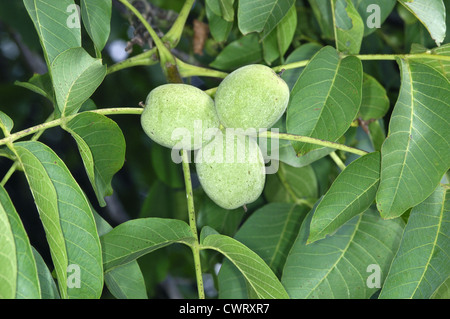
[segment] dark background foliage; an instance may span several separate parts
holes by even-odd
[[[181,168],[170,161],[170,151],[152,143],[141,129],[139,117],[130,115],[113,117],[124,133],[127,148],[125,165],[113,179],[114,194],[107,199],[107,207],[99,207],[85,171],[75,143],[69,134],[59,128],[48,129],[39,140],[51,147],[67,165],[99,214],[114,226],[129,219],[153,216],[186,219],[186,200]],[[0,0],[0,109],[14,119],[16,130],[42,123],[53,110],[52,104],[43,97],[14,84],[15,81],[26,81],[35,73],[46,73],[46,68],[38,37],[22,2],[18,0]],[[193,280],[192,257],[188,248],[175,245],[160,250],[139,260],[146,281],[149,297],[157,298],[174,297],[196,297],[196,289]],[[153,88],[166,82],[158,64],[153,66],[129,68],[109,75],[92,97],[94,103],[86,104],[85,108],[92,107],[137,106]],[[417,21],[409,21],[403,10],[394,10],[380,29],[363,39],[361,54],[377,53],[382,54],[409,52],[412,43],[419,43],[427,47],[434,47],[434,42],[424,27]],[[32,244],[50,265],[51,260],[40,220],[24,175],[16,172],[7,183],[6,188],[21,217]],[[181,42],[174,53],[181,59],[195,64],[208,66],[227,43],[216,43],[211,36],[207,38],[201,55],[193,52],[193,44],[196,34],[193,27],[194,19],[207,23],[203,1],[196,1],[187,23]],[[103,55],[104,62],[109,66],[115,63],[115,54],[124,52],[124,45],[133,38],[135,20],[131,20],[123,6],[113,0],[113,6],[110,37]],[[298,24],[293,41],[285,57],[306,41],[313,41],[322,45],[333,44],[332,40],[321,38],[319,29],[307,1],[297,0]],[[397,64],[393,61],[364,61],[364,70],[376,78],[386,89],[391,102],[396,101],[400,82]],[[162,33],[166,32],[174,18],[183,5],[184,0],[148,0],[147,6],[141,5],[151,17],[152,26]],[[218,80],[193,77],[189,79],[190,83],[204,89],[217,86]],[[148,38],[138,37],[129,55],[135,55],[149,48]],[[0,176],[4,176],[12,163],[7,159],[0,157]],[[94,51],[87,33],[83,30],[83,45],[92,55]],[[246,217],[256,208],[263,205],[265,201],[263,197],[249,207]],[[228,43],[242,36],[235,26],[228,39]],[[196,199],[203,202],[207,201],[197,187]],[[206,283],[207,293],[214,294],[211,283]],[[324,159],[316,165],[326,167],[328,159]],[[282,62],[279,58],[271,64],[276,65]],[[140,47],[139,40],[146,44]],[[231,236],[235,229],[229,229]],[[194,180],[194,187],[199,183]]]

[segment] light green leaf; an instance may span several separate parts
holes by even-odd
[[[232,70],[245,65],[260,62],[262,59],[262,47],[260,43],[256,34],[250,34],[232,42],[225,47],[216,58],[210,65],[211,67],[223,70]]]
[[[287,299],[288,296],[283,286],[267,264],[258,255],[243,244],[232,238],[224,235],[216,234],[212,234],[204,237],[200,249],[211,249],[221,253],[237,267],[245,278],[247,282],[258,298],[263,299]]]
[[[233,22],[234,20],[234,0],[219,0],[222,16],[227,22]]]
[[[39,142],[30,141],[15,143],[15,149],[18,157],[22,165],[37,207],[46,235],[58,280],[59,290],[62,298],[100,298],[103,286],[103,275],[101,249],[95,223],[88,200],[63,162],[49,147]],[[70,265],[78,266],[80,270],[80,286],[71,288],[67,285],[68,275],[67,270]]]
[[[81,0],[81,12],[83,23],[89,35],[93,41],[97,51],[101,51],[104,47],[108,39],[110,31],[110,26],[112,6],[112,0]]]
[[[344,224],[355,216],[364,212],[371,206],[375,199],[376,193],[378,187],[380,174],[380,152],[374,152],[359,158],[347,166],[336,179],[317,207],[311,221],[309,238],[307,243],[315,242],[333,233]]]
[[[33,246],[32,251],[36,262],[37,270],[42,297],[42,299],[61,299],[55,282],[50,271],[47,266],[45,262],[37,250]]]
[[[368,127],[369,131],[369,136],[373,146],[374,151],[381,151],[381,148],[383,143],[386,138],[386,134],[385,132],[384,125],[382,125],[382,120],[376,120],[378,121],[371,122]]]
[[[360,115],[363,120],[367,121],[373,119],[379,119],[383,117],[388,111],[390,106],[390,102],[387,96],[385,88],[373,77],[365,73],[364,74],[363,79],[362,96],[362,100],[360,110]]]
[[[280,277],[286,258],[293,243],[296,237],[301,224],[309,209],[305,206],[298,206],[294,204],[280,203],[273,203],[264,206],[253,213],[245,222],[236,234],[234,238],[248,247],[260,256],[278,277]],[[245,280],[243,276],[229,260],[225,260],[218,275],[219,283],[219,297],[227,299],[230,298],[235,298],[236,294],[242,295],[242,298],[248,298]]]
[[[364,213],[356,216],[341,227],[334,235],[308,245],[306,243],[309,232],[309,227],[313,211],[308,216],[303,223],[298,236],[287,258],[282,277],[282,282],[291,298],[309,299],[311,298],[354,299],[369,298],[379,289],[368,284],[368,278],[372,273],[368,271],[368,266],[375,265],[380,266],[380,284],[382,285],[390,264],[397,250],[402,233],[404,224],[402,219],[382,220],[377,212],[373,209],[369,209]]]
[[[2,271],[0,278],[0,299],[14,299],[16,295],[17,284],[16,280],[18,273],[17,257],[14,236],[6,211],[6,209],[10,210],[10,207],[5,208],[5,204],[9,206],[12,204],[3,198],[5,191],[0,185],[0,196],[2,196],[0,203],[0,245],[2,249],[0,256],[0,267]]]
[[[104,197],[112,195],[113,191],[111,184],[113,176],[122,168],[125,158],[125,140],[121,130],[117,124],[112,120],[100,114],[89,112],[84,112],[79,114],[69,121],[64,128],[71,134],[76,141],[87,173],[90,181],[95,191],[98,200],[101,206],[105,206]]]
[[[219,15],[217,14],[210,8],[209,1],[206,1],[206,15],[209,23],[209,27],[212,37],[218,42],[222,42],[226,41],[231,30],[233,26],[233,22],[229,22],[225,20]]]
[[[402,82],[399,96],[390,120],[388,137],[382,145],[381,178],[376,200],[378,209],[384,218],[392,218],[400,216],[408,209],[418,204],[427,198],[434,190],[450,165],[450,88],[448,80],[439,72],[432,68],[419,62],[398,60],[401,70]]]
[[[275,60],[279,57],[283,57],[290,45],[293,39],[297,24],[297,13],[295,5],[293,5],[286,15],[272,32],[264,39],[263,44],[264,60],[269,64]]]
[[[101,237],[104,267],[105,271],[109,271],[120,265],[126,264],[136,259],[145,254],[174,243],[184,243],[190,246],[195,239],[189,227],[184,221],[174,219],[152,218],[142,218],[128,221],[119,225],[109,232]]]
[[[450,189],[444,186],[438,186],[434,192],[423,202],[412,209],[402,239],[399,249],[393,261],[379,298],[395,299],[412,298],[426,299],[431,297],[436,290],[441,286],[450,275],[450,243],[449,239],[450,229]]]
[[[294,0],[240,0],[238,10],[238,26],[241,32],[245,35],[252,32],[256,32],[261,33],[263,38],[269,34],[285,16],[294,3]]]
[[[66,50],[55,58],[51,66],[52,76],[58,108],[62,115],[69,115],[78,111],[81,106],[94,92],[102,82],[106,74],[106,66],[102,65],[102,60],[93,58],[86,52],[82,47]]]
[[[0,245],[1,249],[0,258],[0,267],[1,271],[0,280],[0,298],[33,299],[37,299],[41,298],[41,291],[38,278],[36,264],[28,237],[23,225],[5,189],[0,184]]]
[[[335,9],[334,16],[335,14],[336,44],[338,51],[348,54],[357,54],[359,53],[364,33],[364,24],[358,12],[353,5],[352,0],[333,0]]]
[[[450,78],[450,61],[434,59],[420,59],[420,62],[434,68],[439,71],[448,79]],[[416,52],[418,53],[422,53],[426,52],[430,54],[440,55],[445,56],[450,56],[450,44],[446,44],[436,48],[427,51],[426,47],[424,52]],[[411,52],[412,54],[413,52],[413,48],[412,48]]]
[[[221,8],[220,3],[221,0],[205,0],[206,7],[210,9],[209,10],[217,16],[222,17],[222,12]]]
[[[48,67],[53,63],[54,59],[60,54],[68,49],[81,46],[81,32],[78,13],[75,4],[73,0],[23,0],[25,7],[33,22],[38,34]]]
[[[435,41],[438,46],[442,43],[446,35],[446,27],[445,14],[446,12],[443,0],[416,0],[412,1],[408,0],[398,0],[401,4],[417,17],[427,29],[432,37]]]
[[[288,133],[318,138],[334,142],[342,136],[350,126],[360,108],[362,92],[362,64],[358,58],[351,56],[341,59],[334,48],[328,46],[321,49],[311,60],[303,71],[291,92],[289,104],[287,110],[287,120],[286,124]],[[293,142],[294,149],[300,156],[320,147],[314,145],[297,142]]]
[[[8,133],[9,134],[12,129],[14,125],[14,123],[12,119],[6,114],[4,112],[0,111],[0,128],[4,133]]]

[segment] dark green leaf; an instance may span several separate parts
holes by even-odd
[[[238,17],[238,25],[241,32],[245,35],[252,32],[256,32],[261,33],[263,38],[269,34],[285,16],[294,3],[294,0],[239,0]]]
[[[344,224],[355,216],[364,212],[371,206],[375,199],[376,193],[378,187],[380,174],[380,152],[374,152],[359,158],[346,167],[336,179],[317,207],[311,221],[308,243],[314,242],[323,238],[327,235],[332,234]]]
[[[356,216],[341,227],[334,235],[308,245],[306,244],[309,233],[309,227],[313,211],[308,216],[303,223],[298,236],[287,258],[283,272],[282,281],[291,298],[323,298],[342,299],[346,298],[353,299],[368,298],[379,289],[368,285],[369,274],[368,267],[372,265],[379,266],[381,286],[400,242],[404,224],[401,219],[383,220],[374,209],[370,209],[363,214]]]
[[[245,65],[260,62],[262,59],[262,48],[257,35],[253,34],[250,34],[228,44],[210,65],[211,67],[223,70],[232,70]]]
[[[291,93],[290,100],[287,111],[287,131],[292,134],[314,137],[330,141],[335,141],[345,133],[355,118],[361,104],[362,86],[362,65],[359,59],[351,56],[341,59],[334,48],[327,46],[320,50],[312,59],[301,74]],[[294,141],[293,145],[298,154],[302,155],[320,147]]]

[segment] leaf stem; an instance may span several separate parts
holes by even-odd
[[[312,144],[328,147],[344,151],[362,156],[368,153],[368,152],[341,144],[335,142],[327,141],[315,138],[310,137],[291,134],[285,133],[279,133],[268,131],[266,131],[259,134],[258,137],[271,138],[276,138],[286,140],[302,142]]]
[[[337,152],[332,152],[331,151],[330,156],[335,163],[339,168],[342,172],[346,167],[346,166],[339,156],[335,153]]]
[[[61,125],[65,122],[69,121],[80,113],[60,118],[34,126],[18,132],[11,134],[7,137],[0,139],[0,146],[9,143],[11,143],[19,139],[32,134],[45,130],[49,128],[56,127]],[[105,115],[122,114],[141,114],[143,110],[142,108],[122,107],[124,108],[109,108],[87,111]]]
[[[185,182],[188,207],[189,220],[189,224],[191,228],[193,234],[196,239],[191,247],[193,254],[195,267],[196,277],[199,299],[205,299],[204,288],[203,284],[201,264],[200,255],[200,247],[198,239],[194,202],[192,186],[191,178],[190,173],[188,152],[182,149],[182,164]]]
[[[176,47],[180,40],[186,22],[191,9],[195,1],[196,0],[186,0],[177,18],[171,28],[162,39],[162,41],[168,44],[170,48]]]

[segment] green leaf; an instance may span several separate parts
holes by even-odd
[[[358,58],[351,56],[341,59],[334,48],[328,46],[321,49],[311,60],[303,71],[291,92],[289,104],[287,110],[287,131],[292,134],[308,136],[331,141],[337,141],[347,130],[356,116],[361,103],[362,87],[362,64]],[[294,149],[300,156],[320,147],[310,144],[293,142]]]
[[[206,1],[206,15],[209,23],[209,27],[212,37],[218,42],[222,42],[226,41],[231,30],[233,26],[233,22],[229,22],[224,19],[219,15],[214,12],[211,8],[209,4],[210,1]]]
[[[239,0],[238,17],[238,26],[241,32],[245,35],[252,32],[256,32],[261,33],[263,38],[269,34],[285,16],[294,3],[294,0]]]
[[[449,239],[450,229],[450,189],[444,186],[438,186],[431,196],[417,206],[412,209],[402,239],[399,249],[394,259],[379,298],[396,299],[410,298],[429,299],[450,275],[450,243]]]
[[[86,52],[82,47],[66,50],[55,58],[51,66],[52,74],[52,78],[55,90],[56,99],[59,110],[63,115],[69,115],[77,112],[81,106],[94,92],[102,82],[106,74],[106,66],[102,65],[102,60],[93,58]]]
[[[23,0],[25,7],[33,22],[38,34],[48,67],[53,63],[54,59],[60,54],[68,49],[81,46],[81,30],[79,24],[79,16],[75,4],[73,0]]]
[[[222,16],[227,22],[233,22],[234,20],[234,0],[220,0],[220,5]]]
[[[249,217],[236,234],[234,238],[248,247],[260,256],[278,277],[280,277],[286,258],[293,243],[296,237],[301,224],[309,209],[305,206],[298,206],[294,204],[280,203],[273,203],[262,207],[256,211]],[[236,267],[227,259],[221,267],[218,277],[219,281],[219,297],[227,299],[230,298],[235,298],[236,294],[242,295],[242,298],[248,298],[245,279]]]
[[[449,169],[450,147],[450,88],[448,80],[439,72],[432,68],[419,62],[399,60],[402,78],[402,82],[399,96],[390,120],[388,136],[382,147],[381,178],[376,200],[378,209],[384,218],[392,218],[400,216],[407,210],[423,201],[434,191],[443,175]]]
[[[197,227],[200,229],[207,226],[211,227],[220,233],[229,236],[233,236],[242,221],[245,212],[242,208],[238,208],[233,210],[224,209],[213,202],[208,196],[204,195],[201,200],[201,203],[198,210],[198,214]]]
[[[334,235],[308,245],[306,243],[309,233],[309,227],[313,212],[308,215],[303,223],[298,236],[287,258],[282,277],[282,282],[291,298],[313,298],[354,299],[369,298],[379,289],[368,285],[369,274],[368,267],[377,264],[380,268],[380,284],[382,284],[399,244],[404,224],[401,219],[387,220],[382,220],[374,209],[369,209],[363,214],[356,216],[341,227]]]
[[[50,271],[47,266],[45,262],[37,250],[32,246],[32,251],[36,262],[37,270],[39,281],[42,297],[42,299],[61,299],[55,282]]]
[[[265,189],[264,190],[264,195],[269,202],[290,202],[299,203],[303,201],[312,199],[315,200],[318,196],[318,185],[315,173],[311,166],[295,167],[280,162],[277,174],[272,174],[267,176]]]
[[[443,42],[446,34],[446,27],[445,14],[446,12],[443,0],[436,0],[432,1],[426,0],[416,0],[412,1],[408,0],[398,0],[401,4],[413,14],[417,17],[427,29],[431,36],[438,46]]]
[[[321,0],[308,0],[309,3],[313,11],[314,15],[316,19],[319,24],[321,30],[321,34],[324,39],[334,39],[333,12],[332,14],[331,3],[329,0],[325,1]]]
[[[260,62],[262,59],[262,47],[260,43],[256,34],[250,34],[232,42],[225,47],[216,58],[210,65],[211,67],[223,70],[232,70],[245,65]]]
[[[446,281],[438,288],[432,296],[431,298],[434,299],[450,299],[450,277],[448,277]]]
[[[382,145],[386,138],[385,130],[381,123],[382,123],[382,120],[376,120],[378,121],[371,122],[368,127],[369,131],[369,136],[373,146],[374,151],[381,151],[381,149]]]
[[[263,44],[264,60],[269,64],[275,60],[279,57],[283,57],[290,45],[293,39],[297,24],[297,13],[295,5],[293,5],[286,15],[272,32],[264,39]]]
[[[378,187],[380,174],[380,152],[374,152],[359,158],[346,167],[336,179],[317,207],[311,221],[309,238],[307,243],[315,242],[333,233],[344,224],[355,216],[364,212],[370,207],[375,199],[376,193]]]
[[[4,112],[0,111],[0,128],[5,134],[5,132],[9,134],[12,129],[14,125],[14,123],[12,119],[6,114]]]
[[[105,282],[112,295],[119,299],[146,299],[148,298],[143,275],[137,261],[133,261],[129,263],[115,268],[105,273]],[[93,210],[95,220],[99,236],[102,236],[109,232],[113,229],[100,215]]]
[[[353,5],[352,0],[333,0],[335,9],[334,15],[335,15],[336,46],[339,51],[348,54],[357,54],[359,53],[364,33],[364,24],[358,12]]]
[[[52,83],[49,72],[44,74],[35,74],[26,82],[15,81],[14,84],[28,89],[34,92],[43,96],[48,99],[54,104],[54,95]]]
[[[387,18],[395,7],[396,0],[376,0],[378,1],[370,0],[352,0],[354,6],[358,11],[365,25],[364,36],[366,36],[372,33],[377,30],[377,26],[370,27],[377,22],[381,25]]]
[[[379,119],[383,117],[389,109],[390,105],[389,97],[388,99],[385,88],[373,77],[365,73],[364,74],[363,79],[362,96],[362,100],[360,110],[360,115],[363,120],[367,121],[373,119]]]
[[[125,222],[116,227],[111,231],[101,237],[104,267],[105,271],[109,271],[120,265],[126,264],[136,259],[145,254],[174,243],[184,243],[190,246],[195,239],[189,227],[184,221],[174,219],[152,218],[142,218]]]
[[[110,26],[112,6],[112,0],[81,0],[81,12],[83,23],[97,50],[100,51],[103,49],[108,39],[110,32]]]
[[[266,263],[258,255],[243,244],[232,238],[224,235],[216,234],[211,234],[204,237],[201,245],[201,249],[211,249],[221,253],[237,267],[245,278],[247,282],[258,298],[263,299],[286,299],[288,296],[284,288],[278,279]]]
[[[117,124],[112,120],[103,115],[91,112],[83,112],[71,119],[64,128],[71,134],[76,141],[89,179],[95,191],[98,200],[101,206],[105,206],[104,197],[112,195],[113,191],[111,184],[113,176],[122,168],[125,158],[125,140],[121,130]]]
[[[222,12],[220,2],[222,0],[205,0],[206,7],[210,9],[213,14],[220,17],[222,17]]]
[[[308,60],[312,58],[322,47],[318,44],[314,43],[306,43],[295,49],[288,57],[285,62],[285,64],[301,61]],[[291,90],[294,86],[297,80],[302,72],[304,68],[298,68],[286,70],[282,73],[282,78],[288,85]]]
[[[420,59],[420,62],[434,68],[439,71],[448,79],[450,78],[450,61],[441,60],[435,59]],[[429,53],[429,54],[433,54],[441,56],[450,56],[450,44],[446,44],[441,46],[440,47],[429,50],[428,51],[425,47],[425,52]],[[424,52],[420,52],[420,53],[424,53]]]
[[[0,298],[33,299],[37,299],[41,298],[41,293],[35,259],[34,258],[28,236],[8,194],[4,188],[0,184],[0,245],[1,249],[0,260],[0,267],[1,271],[0,280]]]
[[[61,159],[47,146],[39,142],[30,141],[16,143],[15,148],[18,158],[22,165],[37,207],[46,235],[58,280],[59,290],[62,298],[100,298],[103,286],[103,277],[102,260],[100,243],[90,205],[87,199],[77,183]],[[71,264],[80,268],[80,286],[71,288],[67,285],[68,277],[68,268]]]

